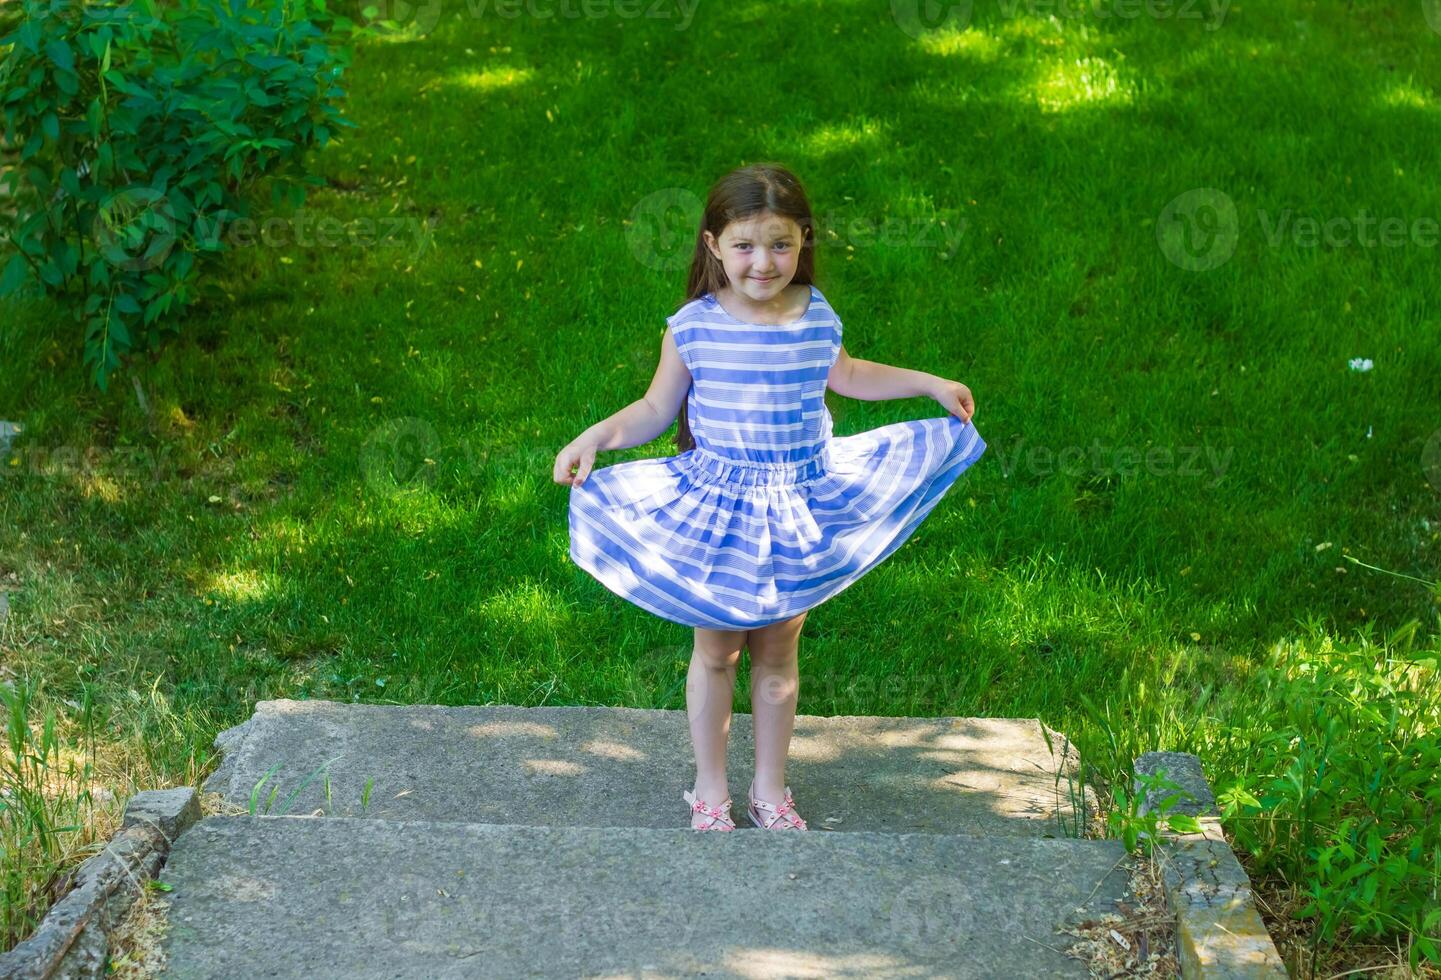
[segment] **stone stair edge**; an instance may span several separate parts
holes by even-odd
[[[369,831],[377,827],[399,832],[411,829],[422,831],[469,832],[455,828],[469,828],[484,834],[517,833],[558,836],[643,836],[660,838],[705,833],[689,827],[573,826],[518,823],[378,818],[340,815],[317,817],[304,814],[240,814],[210,814],[191,824],[187,830],[258,822],[315,825],[355,824]],[[831,837],[848,841],[882,839],[903,842],[911,838],[928,843],[937,839],[951,839],[994,842],[998,848],[1036,845],[1045,848],[1085,846],[1111,848],[1121,846],[1119,839],[1108,838],[1044,837],[1009,837],[975,833],[950,833],[871,831],[834,831],[818,830],[807,833],[794,833],[781,835],[800,838]],[[751,827],[733,833],[745,836],[751,834]]]
[[[216,742],[231,732],[237,732],[263,710],[272,710],[279,705],[326,705],[349,709],[372,710],[395,708],[406,710],[449,710],[506,708],[516,710],[566,710],[574,712],[636,713],[640,715],[676,715],[685,711],[679,708],[635,708],[629,705],[511,705],[507,703],[487,703],[483,705],[439,705],[431,702],[403,703],[336,700],[325,698],[271,698],[255,702],[255,715],[216,734]],[[796,718],[819,719],[823,721],[878,721],[931,723],[949,721],[977,722],[1005,722],[1044,727],[1049,733],[1066,739],[1066,735],[1032,715],[809,715],[805,712],[797,712]],[[751,716],[751,712],[735,711],[736,715]]]
[[[1261,915],[1248,876],[1227,841],[1215,797],[1199,757],[1190,752],[1149,751],[1134,760],[1134,791],[1142,797],[1141,813],[1158,810],[1171,791],[1160,787],[1144,788],[1142,777],[1163,771],[1184,793],[1171,812],[1196,817],[1201,829],[1196,833],[1179,833],[1164,828],[1158,836],[1164,892],[1176,923],[1176,942],[1182,980],[1286,980],[1289,973]]]
[[[73,872],[72,887],[48,909],[31,935],[0,955],[0,979],[13,980],[69,980],[73,978],[105,976],[111,934],[148,882],[159,875],[176,841],[203,819],[197,795],[190,785],[166,789],[139,791],[126,804],[122,824],[100,851],[83,861]]]

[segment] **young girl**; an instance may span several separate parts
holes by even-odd
[[[698,774],[693,789],[684,793],[694,829],[733,831],[725,769],[735,672],[742,647],[751,655],[755,772],[748,794],[749,819],[763,829],[806,830],[784,776],[798,698],[798,637],[807,611],[852,584],[902,544],[960,475],[987,447],[971,422],[975,409],[971,391],[959,382],[848,356],[841,343],[842,323],[814,283],[815,231],[809,202],[797,179],[783,167],[758,163],[726,174],[708,194],[688,278],[686,300],[665,322],[658,368],[645,396],[587,429],[557,453],[554,481],[569,485],[570,558],[616,594],[668,621],[695,627],[687,687],[687,706]],[[900,422],[837,438],[823,395],[828,388],[845,397],[870,400],[931,396],[949,412],[947,416]],[[619,463],[592,471],[597,452],[641,446],[663,433],[679,413],[676,456]]]

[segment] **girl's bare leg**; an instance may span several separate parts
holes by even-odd
[[[696,762],[697,775],[693,792],[701,799],[713,805],[720,805],[728,796],[726,769],[727,746],[737,665],[747,632],[695,628],[695,644],[687,678],[687,706]]]
[[[748,631],[746,641],[751,659],[751,693],[756,757],[755,766],[754,791],[758,799],[777,804],[784,800],[785,767],[794,726],[798,697],[798,640],[807,611],[791,619]]]

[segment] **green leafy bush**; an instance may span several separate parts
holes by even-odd
[[[1307,923],[1312,953],[1357,940],[1401,940],[1413,969],[1423,959],[1441,965],[1441,658],[1434,640],[1417,642],[1420,621],[1414,619],[1378,644],[1366,633],[1347,644],[1337,644],[1319,623],[1306,623],[1306,637],[1273,646],[1254,662],[1224,669],[1224,677],[1198,658],[1162,658],[1123,672],[1112,695],[1097,701],[1081,695],[1088,720],[1080,753],[1111,782],[1110,831],[1132,849],[1157,833],[1159,813],[1140,814],[1131,762],[1144,751],[1158,747],[1198,754],[1215,789],[1222,824],[1253,879],[1279,892],[1290,915]],[[1189,829],[1171,817],[1171,830]]]
[[[351,20],[327,14],[324,0],[305,0],[256,6],[215,0],[181,0],[83,3],[24,0],[20,15],[0,41],[0,79],[5,125],[2,188],[8,190],[15,208],[0,215],[0,228],[16,248],[0,274],[0,298],[31,282],[66,304],[84,325],[84,362],[102,392],[123,354],[154,349],[174,326],[175,314],[192,301],[197,259],[225,251],[222,230],[229,221],[246,216],[262,180],[270,182],[271,205],[303,203],[307,186],[321,182],[303,171],[306,150],[327,144],[340,126],[355,126],[338,112],[344,93],[337,82],[354,52],[336,42],[358,34]]]
[[[1331,943],[1343,928],[1362,939],[1409,934],[1412,968],[1423,954],[1431,963],[1441,963],[1441,901],[1441,683],[1435,651],[1409,657],[1364,643],[1352,648],[1311,650],[1293,644],[1277,648],[1250,684],[1267,695],[1225,725],[1212,752],[1222,770],[1237,774],[1216,793],[1224,822],[1237,848],[1249,852],[1254,871],[1278,873],[1303,889],[1310,900],[1295,914],[1316,920],[1315,944]],[[1398,647],[1410,631],[1387,646]]]

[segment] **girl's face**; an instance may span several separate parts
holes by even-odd
[[[731,287],[757,303],[764,303],[779,298],[795,274],[804,237],[802,228],[792,219],[779,217],[769,212],[762,212],[749,219],[733,221],[727,224],[718,240],[709,230],[703,232],[707,247],[721,262]]]

